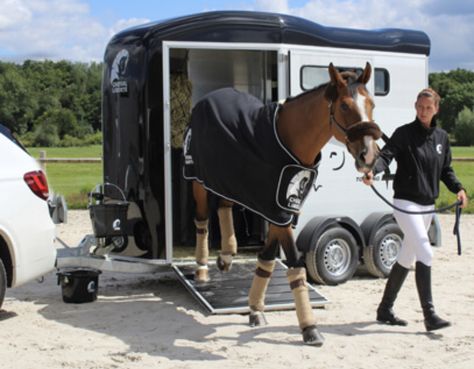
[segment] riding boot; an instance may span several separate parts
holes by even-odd
[[[233,222],[232,207],[227,206],[223,206],[218,208],[218,215],[220,228],[221,238],[221,251],[216,261],[218,266],[219,270],[224,271],[229,271],[231,267],[232,261],[233,256],[237,253],[237,241],[235,236],[235,232]]]
[[[196,233],[196,239],[195,258],[197,266],[195,273],[195,282],[206,282],[209,280],[208,271],[208,259],[209,255],[208,242],[208,220],[199,221],[195,219]]]
[[[395,316],[392,308],[401,287],[405,280],[409,270],[396,262],[393,266],[386,284],[383,296],[377,310],[377,321],[391,325],[407,326],[408,322]]]
[[[293,295],[299,325],[302,331],[303,339],[305,344],[317,346],[322,346],[324,339],[316,327],[316,321],[311,307],[306,279],[306,272],[305,268],[291,268],[287,270],[287,275]]]
[[[451,326],[451,323],[441,318],[435,313],[432,296],[431,281],[431,267],[421,262],[417,262],[416,265],[415,276],[417,288],[421,305],[423,311],[425,327],[427,331],[431,331]]]
[[[250,326],[259,326],[266,322],[263,315],[264,307],[265,307],[264,302],[266,292],[272,273],[275,267],[275,260],[263,260],[259,258],[257,264],[248,299],[250,311],[249,322]]]

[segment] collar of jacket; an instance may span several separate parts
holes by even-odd
[[[425,127],[421,121],[417,118],[415,120],[418,132],[424,135],[430,135],[433,133],[437,126],[437,119],[435,115],[432,119],[430,126],[428,129],[426,128]]]

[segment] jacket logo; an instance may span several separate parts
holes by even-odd
[[[436,149],[437,153],[441,155],[442,153],[442,148],[443,148],[441,144],[437,144],[439,145],[436,145]]]

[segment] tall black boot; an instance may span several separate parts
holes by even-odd
[[[451,325],[451,323],[447,321],[440,318],[435,312],[432,300],[431,279],[431,267],[427,266],[421,262],[416,262],[416,268],[415,275],[417,288],[422,309],[423,309],[424,319],[424,323],[427,331],[435,330],[447,327]]]
[[[394,303],[401,287],[405,280],[408,273],[408,269],[404,267],[397,263],[396,262],[393,266],[386,284],[382,300],[377,310],[377,321],[385,324],[406,326],[408,322],[397,317],[396,317],[392,309]]]

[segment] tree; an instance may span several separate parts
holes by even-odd
[[[467,146],[474,145],[474,113],[470,108],[465,107],[459,114],[457,118],[455,132],[455,137],[457,145],[463,146]]]
[[[448,132],[454,132],[455,128],[456,118],[461,111],[466,107],[472,109],[474,106],[474,72],[460,69],[444,73],[430,73],[429,78],[430,86],[436,90],[441,95],[440,111],[438,117],[440,125]]]

